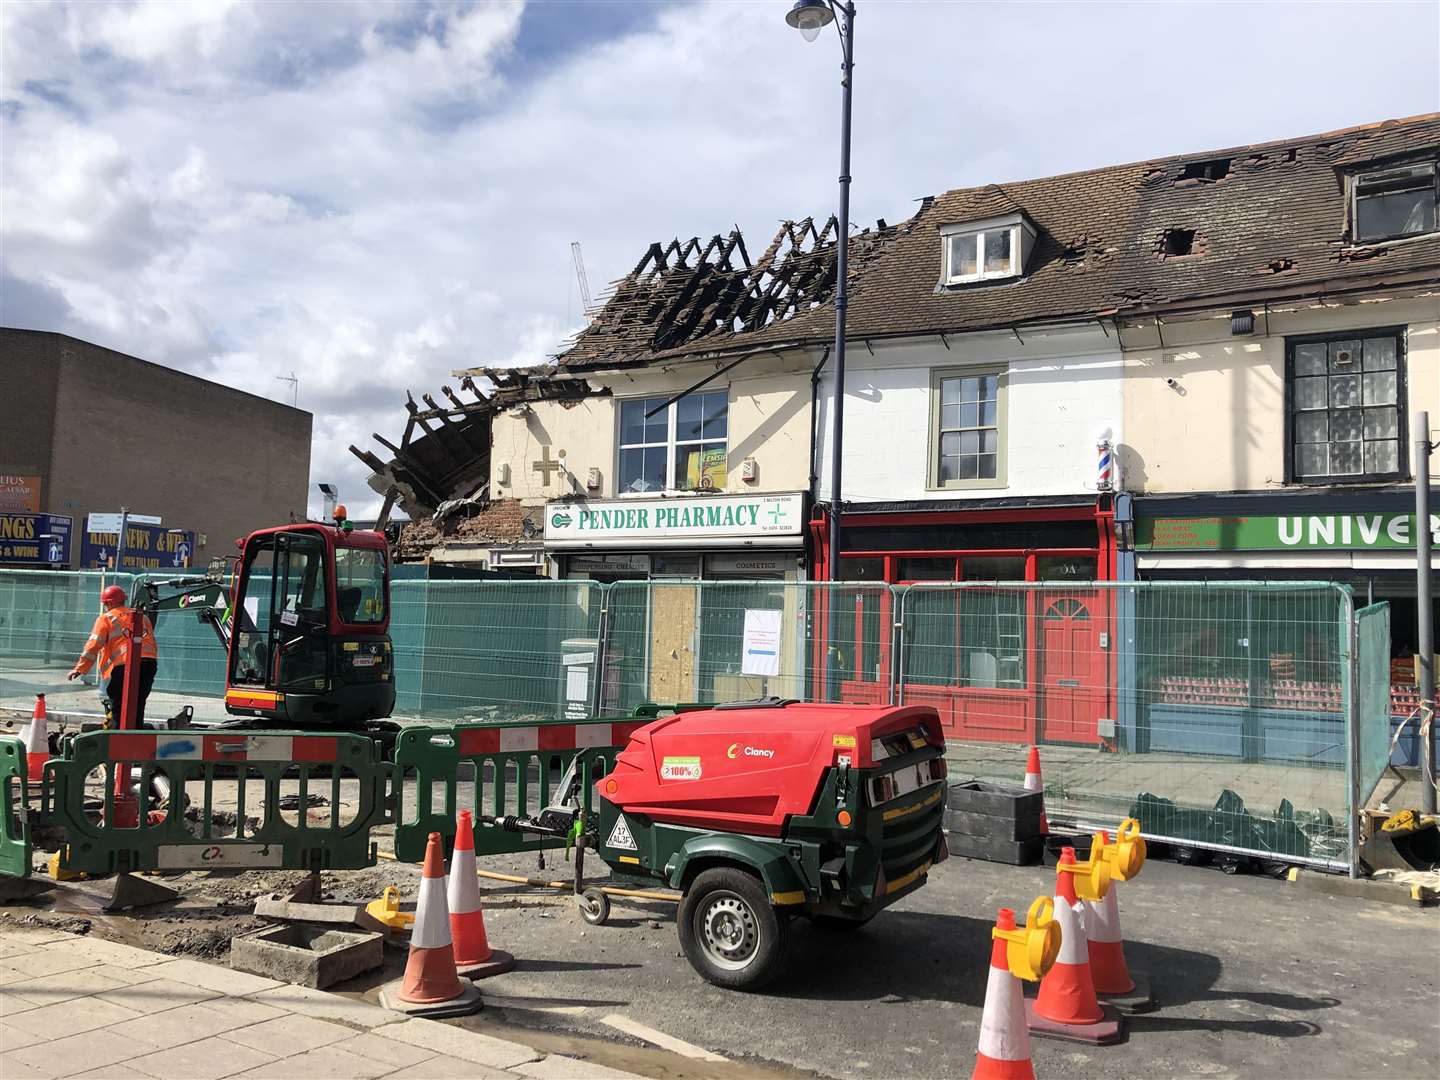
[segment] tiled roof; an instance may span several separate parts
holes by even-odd
[[[914,218],[851,238],[852,284],[848,322],[851,339],[974,330],[1211,304],[1238,304],[1419,279],[1440,281],[1440,234],[1353,249],[1346,237],[1346,172],[1373,161],[1440,153],[1440,113],[1312,136],[1128,164],[1033,180],[954,190],[924,202]],[[635,274],[617,284],[616,294],[559,362],[570,369],[642,364],[677,356],[829,341],[834,329],[833,291],[815,280],[800,302],[760,320],[734,321],[734,312],[754,309],[756,274],[747,261],[710,270],[711,296],[734,301],[711,308],[677,335],[673,319],[683,304],[644,303]],[[1037,240],[1021,279],[943,288],[940,228],[1007,214],[1022,211],[1037,228]],[[1164,237],[1169,229],[1194,232],[1190,255],[1165,255]],[[827,266],[833,279],[833,242],[827,239],[803,253],[809,267]],[[624,333],[615,334],[607,317],[624,313]],[[1223,162],[1217,169],[1198,168],[1203,162]],[[712,278],[726,274],[722,289]]]

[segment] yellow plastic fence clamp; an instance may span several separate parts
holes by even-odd
[[[1057,867],[1058,871],[1070,872],[1074,877],[1075,891],[1078,899],[1097,902],[1103,900],[1107,894],[1112,876],[1111,861],[1103,855],[1103,849],[1092,846],[1090,857],[1082,862],[1078,860],[1072,864],[1061,863]]]
[[[386,886],[380,898],[369,903],[366,908],[368,914],[383,924],[391,931],[403,931],[415,921],[415,912],[401,910],[399,889],[395,886]]]
[[[1011,974],[1027,981],[1037,981],[1047,974],[1054,963],[1061,945],[1061,929],[1053,917],[1053,899],[1043,896],[1036,898],[1029,908],[1024,926],[1013,930],[992,929],[992,937],[1007,941],[1006,958]]]
[[[1103,845],[1103,859],[1109,863],[1111,876],[1121,882],[1129,881],[1138,875],[1144,865],[1147,854],[1146,842],[1141,835],[1141,825],[1137,819],[1127,817],[1118,827],[1114,844]]]

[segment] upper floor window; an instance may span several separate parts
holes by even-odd
[[[656,492],[667,490],[724,490],[727,479],[728,391],[690,394],[666,406],[667,397],[631,399],[620,401],[617,478],[619,493]]]
[[[1035,236],[1035,230],[1023,215],[1015,214],[1002,218],[942,227],[941,232],[944,249],[944,284],[953,284],[1016,277],[1022,273]]]
[[[1291,479],[1304,483],[1393,479],[1402,478],[1406,464],[1403,439],[1404,397],[1404,358],[1401,332],[1386,330],[1287,340],[1287,407],[1289,415]]]
[[[932,459],[930,473],[930,486],[939,488],[962,487],[996,487],[1004,484],[1004,396],[1002,371],[967,371],[961,372],[937,372],[932,381]]]
[[[1435,162],[1358,175],[1353,182],[1354,204],[1354,241],[1369,242],[1427,233],[1437,230],[1437,206],[1440,202],[1440,181]]]

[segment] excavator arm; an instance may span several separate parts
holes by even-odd
[[[232,560],[219,558],[211,563],[204,578],[184,577],[158,580],[142,577],[136,583],[135,604],[154,624],[162,613],[174,610],[193,610],[200,621],[211,626],[223,648],[228,651],[232,632],[232,612],[230,606],[228,582]]]

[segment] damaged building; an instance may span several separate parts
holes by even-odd
[[[400,555],[450,558],[462,540],[485,566],[522,565],[549,576],[609,581],[678,578],[825,579],[886,582],[1166,580],[1285,577],[1341,581],[1393,604],[1398,658],[1416,607],[1411,499],[1412,410],[1440,403],[1439,114],[1312,136],[957,190],[923,200],[908,220],[851,233],[841,552],[827,551],[836,224],[787,222],[754,259],[739,232],[649,246],[583,331],[543,370],[465,373],[473,400],[407,402],[406,433],[387,459],[360,451],[385,497],[412,515]],[[950,730],[973,737],[1094,742],[1114,709],[1104,690],[1104,598],[1078,587],[1072,602],[1038,613],[1011,599],[966,624],[975,637],[933,649],[931,679],[912,666],[906,699],[935,703]],[[845,692],[858,701],[892,665],[888,635],[864,633],[846,662],[871,676]],[[1039,654],[1068,656],[1073,669],[1036,676]],[[879,628],[885,614],[861,607],[859,625]]]

